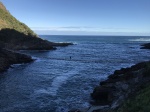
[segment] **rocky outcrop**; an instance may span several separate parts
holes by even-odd
[[[135,94],[135,92],[139,91],[142,87],[142,86],[150,81],[150,61],[146,62],[144,62],[136,64],[137,65],[132,66],[129,68],[123,68],[114,72],[114,74],[110,75],[107,80],[100,82],[100,85],[96,87],[91,95],[91,96],[93,100],[92,104],[95,105],[103,106],[104,105],[109,105],[109,107],[105,110],[111,110],[115,109],[122,104],[125,100],[127,98],[130,96]],[[103,111],[104,109],[97,109],[97,112],[101,111],[99,110]]]
[[[23,23],[19,21],[9,13],[4,5],[0,2],[0,72],[5,70],[12,64],[16,64],[30,62],[32,61],[31,57],[26,55],[17,53],[11,50],[48,50],[52,50],[56,49],[57,46],[65,46],[72,45],[72,43],[55,43],[44,40],[38,37],[28,26]]]
[[[142,49],[150,49],[150,43],[146,43],[148,44],[143,44],[141,48]]]
[[[33,61],[33,59],[29,56],[23,54],[17,53],[16,52],[4,49],[0,49],[0,72],[2,72],[9,68],[11,66],[9,65],[15,64],[28,63]]]
[[[38,37],[28,26],[23,23],[19,21],[9,13],[4,5],[0,2],[0,39],[1,47],[0,45],[1,49],[2,47],[7,49],[20,50],[50,50],[57,49],[54,47],[61,46],[67,46],[72,44],[70,43],[55,43],[44,40]]]
[[[40,38],[34,37],[30,35],[26,35],[17,31],[13,29],[4,29],[0,30],[0,43],[1,43],[0,47],[2,48],[14,50],[52,50],[56,49],[55,47],[61,46],[65,46],[72,45],[72,43],[56,43],[50,42],[46,40],[44,40]]]

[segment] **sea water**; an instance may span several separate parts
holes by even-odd
[[[21,52],[32,56],[35,60],[34,62],[26,64],[13,65],[7,72],[0,74],[0,112],[66,112],[73,108],[85,108],[90,106],[90,94],[100,81],[107,79],[107,76],[111,74],[116,70],[124,67],[128,67],[142,61],[146,61],[150,59],[150,50],[140,49],[140,45],[144,43],[150,42],[150,37],[138,36],[59,36],[41,35],[40,37],[47,40],[55,42],[71,42],[75,44],[67,47],[58,47],[57,50],[47,51],[21,51]]]

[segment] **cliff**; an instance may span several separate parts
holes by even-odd
[[[4,49],[0,49],[0,72],[2,72],[9,68],[12,64],[15,64],[28,63],[33,61],[34,60],[30,57],[32,56],[23,55],[25,54],[16,53],[16,52]]]
[[[28,26],[23,23],[19,21],[9,13],[4,5],[0,2],[0,72],[5,70],[12,64],[25,63],[33,61],[31,57],[26,55],[14,52],[13,50],[50,50],[57,49],[54,47],[59,46],[67,46],[72,44],[70,43],[55,43],[44,40],[38,37]]]
[[[4,5],[0,2],[0,29],[13,29],[17,31],[26,35],[31,35],[29,36],[37,37],[37,36],[28,26],[23,23],[19,21],[8,12]]]
[[[148,90],[147,88],[149,88],[150,77],[150,61],[146,62],[142,62],[130,67],[131,68],[123,68],[114,72],[114,74],[110,75],[107,80],[100,82],[100,85],[96,87],[91,95],[91,96],[93,99],[92,105],[97,105],[99,106],[99,110],[97,107],[97,112],[111,112],[116,111],[121,112],[125,112],[130,110],[135,111],[137,112],[136,103],[132,104],[130,102],[130,106],[129,105],[129,101],[127,101],[127,99],[131,100],[136,98],[134,96],[138,97],[140,101],[146,103],[144,104],[143,104],[139,102],[137,103],[139,108],[143,108],[148,109],[149,105],[145,99],[149,99],[145,93],[149,93],[149,89]],[[104,106],[108,108],[100,108]],[[140,97],[140,95],[143,95],[143,98]],[[147,89],[144,90],[142,89],[145,88]],[[135,101],[130,101],[133,102]],[[132,105],[132,108],[129,107],[131,107]],[[138,94],[139,93],[141,94]],[[93,108],[94,110],[94,107]]]
[[[48,50],[57,49],[54,47],[59,46],[64,46],[71,45],[71,43],[55,43],[44,40],[38,37],[28,26],[23,23],[19,21],[8,12],[4,5],[0,2],[0,43],[4,44],[0,46],[2,49],[2,47],[7,49],[22,50]]]
[[[38,37],[28,26],[23,23],[22,23],[19,21],[8,12],[4,5],[0,2],[0,42],[3,43],[3,47],[2,45],[1,47],[9,49],[17,49],[29,50],[27,49],[35,50],[39,49],[40,50],[49,50],[54,49],[50,42],[43,40],[39,38]]]

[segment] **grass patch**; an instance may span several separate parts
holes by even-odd
[[[140,91],[136,96],[127,100],[116,112],[149,112],[150,110],[150,85],[148,85],[148,86],[141,90]]]
[[[23,23],[20,22],[7,11],[4,5],[0,2],[0,30],[3,29],[9,29],[7,28],[12,29],[13,29],[17,31],[25,34],[26,35],[37,36],[28,26]]]

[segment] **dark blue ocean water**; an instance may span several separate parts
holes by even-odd
[[[76,45],[65,47],[60,47],[56,50],[50,51],[20,51],[30,55],[37,60],[29,64],[15,65],[6,72],[0,74],[0,112],[66,112],[73,108],[85,108],[89,106],[90,97],[90,93],[92,92],[94,87],[98,85],[100,81],[104,80],[117,69],[124,67],[128,67],[139,62],[149,60],[150,58],[150,50],[140,49],[140,44],[150,42],[150,37],[134,37],[130,36],[126,37],[116,36],[118,37],[112,36],[39,36],[45,39],[55,42],[72,42]]]

